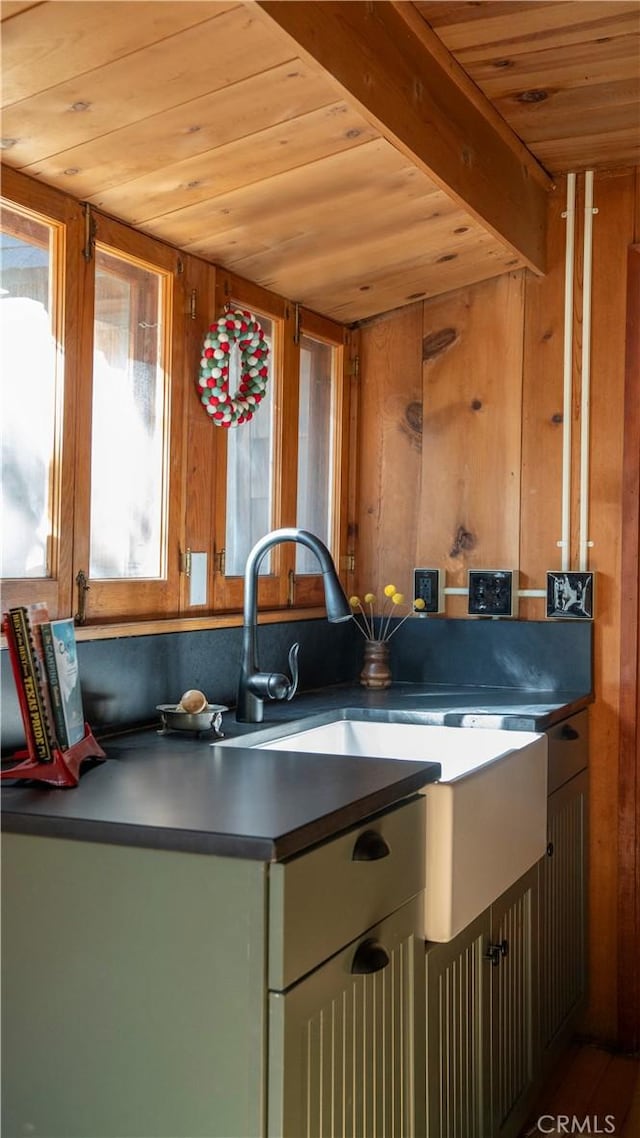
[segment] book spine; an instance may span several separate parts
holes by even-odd
[[[55,726],[55,719],[47,676],[48,676],[44,655],[44,650],[41,632],[41,627],[44,622],[49,620],[47,607],[42,601],[27,606],[27,620],[31,635],[31,643],[34,650],[46,723],[49,728],[51,745],[55,748],[58,744],[57,733],[53,730]]]
[[[63,707],[62,695],[59,682],[52,631],[49,623],[45,622],[40,625],[41,638],[47,678],[56,733],[60,747],[64,750],[68,749],[69,743]]]
[[[41,762],[51,762],[53,758],[53,750],[50,735],[50,726],[47,719],[41,693],[37,662],[25,608],[9,609],[8,622],[11,632],[11,639],[15,654],[14,672],[28,745],[32,757]]]

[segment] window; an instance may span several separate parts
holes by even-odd
[[[242,609],[244,565],[252,545],[272,528],[299,525],[321,536],[339,565],[346,537],[346,405],[343,376],[345,332],[340,326],[300,309],[267,290],[167,246],[12,170],[3,172],[1,329],[2,333],[3,607],[44,600],[52,617],[83,613],[88,625],[189,616],[205,618]],[[229,303],[251,310],[260,322],[270,349],[267,393],[252,421],[230,430],[216,428],[203,410],[196,384],[205,326]],[[299,547],[288,542],[272,550],[262,563],[258,600],[262,609],[316,606],[324,602],[318,567]],[[239,353],[232,348],[230,390],[238,388]],[[197,552],[197,589],[186,577]]]
[[[167,366],[167,317],[171,285],[170,275],[130,261],[98,247],[95,259],[95,287],[91,459],[90,578],[161,578],[166,564],[165,499],[166,483],[164,464],[168,401]]]
[[[273,396],[274,322],[256,311],[255,315],[262,328],[269,351],[267,390],[258,412],[241,430],[229,430],[227,443],[225,571],[229,576],[242,575],[248,554],[258,539],[273,528],[273,467],[274,463]],[[232,393],[238,389],[240,374],[240,353],[237,345],[233,345],[230,355],[230,369],[229,386]],[[270,571],[270,557],[267,553],[261,564],[260,572],[267,575]]]
[[[5,578],[46,578],[53,575],[50,538],[54,523],[54,488],[53,477],[56,437],[56,414],[62,382],[58,337],[60,298],[56,285],[63,235],[62,227],[41,220],[15,208],[3,209],[1,240],[0,342],[2,378],[1,416],[3,540],[1,554],[1,576]]]
[[[141,617],[150,618],[180,615],[180,549],[183,545],[182,407],[184,402],[185,278],[177,252],[108,218],[95,215],[95,246],[83,303],[88,310],[83,321],[82,356],[92,379],[79,388],[74,541],[74,580],[80,571],[87,577],[86,618],[92,622]]]
[[[335,385],[334,361],[337,353],[336,348],[307,336],[302,336],[300,344],[298,448],[297,497],[296,523],[299,527],[313,532],[329,547],[334,545],[332,528],[333,514],[334,401]],[[318,573],[316,559],[306,547],[296,546],[296,574]]]

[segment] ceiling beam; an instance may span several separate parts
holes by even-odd
[[[321,66],[336,82],[340,90],[389,141],[537,273],[546,272],[546,224],[548,192],[554,185],[550,178],[449,53],[412,3],[376,0],[257,0],[258,7],[293,40],[302,54]]]

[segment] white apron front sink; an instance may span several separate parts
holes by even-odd
[[[510,730],[434,726],[418,722],[382,722],[369,719],[317,717],[306,722],[302,730],[291,731],[291,725],[256,732],[225,744],[291,752],[341,755],[438,762],[441,766],[441,779],[423,788],[427,812],[426,837],[425,939],[436,941],[450,941],[544,855],[547,842],[547,736]]]

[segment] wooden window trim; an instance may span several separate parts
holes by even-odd
[[[272,364],[273,368],[272,390],[273,410],[273,498],[272,529],[287,523],[282,520],[281,499],[283,453],[282,426],[285,409],[286,344],[288,339],[289,310],[286,301],[262,288],[233,274],[218,272],[216,282],[216,317],[222,313],[226,304],[234,302],[273,320],[275,348]],[[226,524],[227,462],[228,432],[211,427],[217,436],[215,484],[214,556],[213,603],[216,612],[242,610],[244,586],[243,577],[228,575],[221,570],[220,557],[226,543]],[[258,604],[261,609],[277,609],[283,605],[283,573],[281,546],[272,552],[270,574],[260,576],[258,588]]]
[[[87,597],[87,622],[79,638],[109,637],[111,628],[126,636],[143,627],[148,632],[195,627],[222,627],[241,622],[243,578],[224,579],[215,571],[216,553],[224,542],[226,482],[226,432],[214,430],[202,410],[196,383],[203,330],[232,298],[270,317],[281,329],[275,364],[281,378],[274,388],[274,527],[295,525],[297,497],[297,450],[299,347],[295,340],[295,328],[338,349],[340,362],[335,454],[335,532],[332,546],[343,580],[353,477],[349,457],[349,436],[355,422],[347,369],[351,334],[344,326],[296,305],[258,285],[199,258],[182,252],[92,209],[94,240],[114,253],[140,261],[172,274],[174,303],[172,328],[168,581],[93,581]],[[88,229],[84,205],[65,194],[8,168],[3,170],[3,199],[65,228],[62,318],[65,352],[63,427],[56,526],[53,538],[58,568],[57,578],[4,582],[4,606],[46,600],[52,616],[65,616],[78,610],[74,580],[79,570],[88,568],[90,453],[92,393],[85,377],[92,374],[93,351],[94,261],[85,257]],[[274,551],[271,574],[260,583],[260,620],[309,619],[324,603],[320,576],[310,576],[291,603],[288,574],[295,564],[295,548],[287,543]],[[186,549],[208,553],[209,594],[203,606],[189,605],[189,581],[180,568]]]
[[[184,543],[183,479],[182,448],[183,443],[185,322],[184,288],[178,252],[153,238],[98,213],[95,217],[95,242],[117,257],[146,264],[164,274],[167,285],[167,336],[166,379],[169,395],[169,421],[166,427],[165,452],[165,470],[168,481],[165,520],[166,565],[160,579],[92,580],[86,598],[86,618],[89,623],[103,623],[112,619],[120,621],[129,618],[143,619],[180,614],[180,550]],[[85,383],[78,394],[77,478],[75,500],[74,557],[73,580],[80,572],[89,573],[89,538],[91,459],[92,385]],[[93,374],[93,356],[95,279],[93,259],[91,273],[86,288],[82,327],[81,355],[84,375]]]
[[[73,610],[72,567],[73,489],[75,485],[75,433],[80,364],[80,306],[86,285],[86,272],[82,254],[84,239],[84,215],[80,204],[58,191],[38,183],[10,168],[2,167],[2,197],[7,202],[62,227],[57,283],[59,308],[57,325],[64,353],[64,373],[59,422],[56,427],[53,514],[50,557],[54,575],[47,578],[6,579],[2,584],[3,607],[27,604],[37,598],[47,604],[51,616],[67,615]]]

